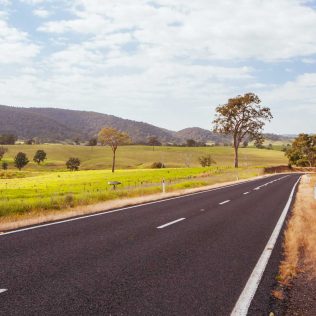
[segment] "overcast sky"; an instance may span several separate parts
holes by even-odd
[[[275,118],[265,131],[279,133],[316,132],[316,1],[286,0],[133,0],[0,0],[0,105],[55,107],[95,111],[146,122],[174,130],[195,126],[210,129],[215,107],[226,102],[228,98],[248,92],[257,93],[265,106],[270,106]]]

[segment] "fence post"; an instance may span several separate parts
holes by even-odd
[[[162,181],[162,193],[166,193],[166,189],[165,180],[164,178]]]
[[[314,198],[316,201],[316,184],[314,187]]]

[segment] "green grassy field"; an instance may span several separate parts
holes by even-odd
[[[125,197],[139,196],[152,193],[161,192],[161,183],[162,179],[166,180],[168,191],[184,188],[196,187],[211,184],[256,176],[262,172],[262,167],[267,166],[285,164],[286,160],[283,153],[279,151],[249,148],[240,150],[240,163],[241,167],[237,170],[232,168],[233,160],[233,149],[228,147],[212,147],[194,148],[172,147],[157,147],[154,152],[151,147],[143,146],[129,146],[118,148],[117,171],[113,174],[108,170],[111,165],[111,153],[109,148],[99,147],[92,148],[83,146],[49,145],[18,145],[9,147],[9,151],[2,160],[9,161],[9,170],[0,172],[0,219],[32,212],[47,210],[59,210],[65,208]],[[44,149],[48,155],[48,160],[41,166],[31,163],[20,172],[13,168],[13,158],[17,152],[22,151],[28,154],[30,161],[37,149]],[[82,170],[77,172],[65,171],[65,162],[70,156],[79,157],[82,162]],[[209,152],[218,163],[214,166],[206,168],[199,167],[198,157]],[[150,169],[148,168],[154,161],[163,161],[168,168],[162,169]],[[114,180],[123,182],[115,192],[107,183]],[[191,167],[184,167],[188,162]]]
[[[145,169],[150,167],[153,162],[161,161],[169,168],[174,168],[187,167],[188,162],[190,167],[198,167],[199,163],[198,158],[202,155],[210,153],[217,163],[217,165],[224,166],[233,164],[233,149],[230,147],[201,147],[197,148],[179,147],[155,147],[155,150],[148,146],[123,146],[118,149],[117,154],[117,169]],[[62,145],[15,145],[13,146],[8,146],[9,152],[5,155],[4,160],[9,162],[9,168],[13,169],[13,157],[20,151],[25,152],[28,156],[31,162],[24,170],[48,171],[65,169],[65,162],[70,157],[77,157],[82,161],[81,170],[110,169],[112,160],[112,154],[109,147],[97,147]],[[248,166],[269,166],[287,163],[283,152],[275,150],[270,150],[251,148],[240,148],[240,166],[244,167]],[[34,153],[39,149],[46,150],[48,158],[44,164],[38,167],[32,160]]]

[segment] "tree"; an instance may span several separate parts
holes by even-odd
[[[47,159],[47,155],[45,151],[43,150],[37,150],[37,151],[34,156],[33,159],[33,161],[37,163],[38,165],[46,159]]]
[[[79,159],[80,158],[71,157],[71,159],[70,157],[66,163],[67,170],[68,169],[72,171],[76,171],[79,170],[79,169],[81,162]]]
[[[115,170],[115,167],[116,151],[118,147],[122,145],[129,144],[131,141],[130,137],[125,133],[113,128],[102,128],[99,133],[98,135],[98,139],[101,144],[101,145],[105,146],[106,145],[110,146],[113,154],[112,161],[112,172],[116,171]]]
[[[246,137],[256,141],[263,138],[262,132],[265,124],[264,121],[270,121],[273,117],[269,108],[260,106],[261,101],[258,96],[252,93],[248,93],[244,95],[229,99],[227,104],[219,105],[216,109],[217,114],[213,122],[214,128],[213,127],[214,132],[227,135],[231,135],[233,138],[233,145],[235,153],[235,167],[238,168],[238,151],[240,144]]]
[[[213,165],[211,164],[216,164],[216,161],[210,156],[212,155],[205,155],[200,157],[199,156],[199,161],[202,167],[207,167]]]
[[[96,146],[98,141],[96,137],[91,138],[88,142],[88,146],[92,146],[90,147],[95,146]]]
[[[3,134],[1,135],[0,136],[0,144],[3,145],[14,145],[17,139],[17,137],[15,135],[11,134]]]
[[[311,167],[316,165],[316,135],[310,135],[302,133],[294,140],[292,146],[286,149],[285,154],[289,158],[289,163],[294,165],[306,167],[307,166]]]
[[[22,152],[19,152],[15,157],[14,159],[14,163],[15,167],[19,169],[20,170],[24,167],[29,163],[29,161],[26,154]]]
[[[8,153],[8,148],[1,146],[0,149],[0,162],[7,151]]]
[[[187,139],[186,142],[187,147],[195,147],[196,145],[196,141],[192,139]]]
[[[153,147],[153,151],[154,151],[154,147],[157,146],[161,146],[161,143],[156,136],[152,136],[148,137],[148,145],[152,146]]]
[[[75,145],[80,145],[80,139],[77,137],[74,141]]]
[[[30,145],[32,145],[36,142],[32,139],[29,139],[25,141],[25,144]]]

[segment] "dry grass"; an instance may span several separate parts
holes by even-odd
[[[305,175],[300,183],[292,215],[288,223],[285,234],[284,247],[285,258],[280,267],[280,282],[284,284],[289,284],[292,279],[302,270],[303,270],[309,274],[311,278],[316,278],[316,202],[313,196],[313,190],[316,180],[316,175],[310,176]]]

